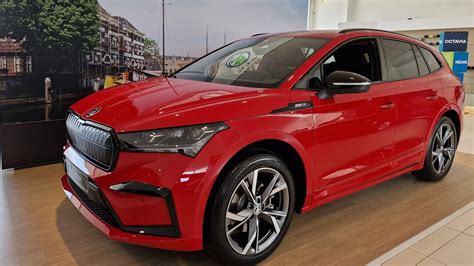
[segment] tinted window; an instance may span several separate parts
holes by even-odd
[[[413,47],[415,54],[416,60],[417,62],[420,75],[421,76],[425,75],[429,73],[429,70],[427,65],[420,52],[416,46],[413,46]]]
[[[180,79],[186,79],[241,86],[272,88],[278,87],[281,82],[328,41],[326,39],[308,38],[282,37],[267,37],[253,38],[237,41],[198,60],[179,71],[173,76]]]
[[[294,88],[297,89],[303,89],[316,90],[321,89],[322,85],[322,79],[320,63],[314,67],[296,84]]]
[[[418,70],[416,61],[411,45],[407,43],[398,41],[390,40],[382,40],[383,48],[385,59],[387,71],[387,76],[388,80],[394,80],[410,78],[418,76]]]
[[[439,62],[438,61],[432,53],[426,49],[420,47],[421,52],[423,56],[426,61],[431,72],[435,71],[441,67]]]
[[[304,76],[300,79],[294,87],[294,89],[302,89],[317,90],[322,89],[324,77],[326,77],[334,71],[347,71],[356,73],[364,76],[368,78],[372,81],[380,81],[381,77],[380,66],[378,58],[378,52],[375,40],[371,39],[361,40],[353,41],[340,47],[321,63],[315,66]]]
[[[380,81],[380,70],[378,62],[378,56],[377,47],[374,40],[359,40],[347,44],[338,49],[329,57],[323,62],[323,73],[326,78],[331,73],[335,71],[347,71],[356,73],[366,77],[372,81]]]
[[[317,90],[322,89],[324,77],[326,77],[334,71],[347,71],[356,73],[364,76],[368,78],[372,81],[381,81],[381,76],[377,45],[374,39],[370,39],[353,41],[340,47],[321,63],[315,66],[304,76],[300,79],[294,87],[294,89],[302,89]]]

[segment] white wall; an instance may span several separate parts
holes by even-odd
[[[389,0],[350,0],[350,3],[348,11],[348,22],[365,21],[396,20],[403,20],[409,18],[422,18],[445,17],[451,16],[474,15],[474,0]]]
[[[415,38],[420,39],[426,34],[437,34],[442,31],[449,30],[460,30],[469,31],[469,43],[468,50],[470,54],[469,66],[473,66],[474,58],[474,0],[308,0],[308,29],[312,30],[319,29],[367,28],[381,29],[402,32]],[[464,84],[467,94],[467,105],[474,106],[474,70],[469,70],[465,75]]]
[[[347,9],[349,0],[309,0],[308,9],[308,29],[333,29],[337,28],[338,23],[342,21],[347,21],[348,10]]]
[[[420,29],[474,27],[474,0],[309,0],[308,25],[308,29],[333,29],[353,27],[367,27],[384,29],[389,30],[403,30]]]

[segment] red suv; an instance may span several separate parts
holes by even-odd
[[[343,196],[408,172],[423,180],[436,182],[446,176],[452,165],[462,126],[463,87],[440,54],[427,44],[403,35],[377,30],[352,29],[339,31],[314,31],[262,34],[234,42],[207,55],[169,76],[123,85],[96,93],[74,104],[71,108],[66,120],[68,140],[64,153],[67,174],[62,177],[62,185],[68,197],[84,216],[101,231],[114,240],[157,248],[186,251],[205,249],[226,263],[256,263],[270,255],[278,246],[287,231],[294,212],[303,213]]]

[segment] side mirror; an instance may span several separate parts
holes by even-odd
[[[324,83],[324,88],[317,93],[317,96],[321,99],[327,99],[337,94],[360,93],[364,93],[368,91],[371,83],[369,79],[363,76],[353,72],[341,71],[334,71],[325,78]]]

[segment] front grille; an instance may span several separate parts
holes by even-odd
[[[105,207],[89,198],[89,196],[75,184],[73,180],[69,177],[68,176],[68,181],[70,185],[74,192],[83,204],[92,212],[103,221],[110,225],[115,227],[119,227],[119,226],[110,209],[106,207]]]
[[[110,130],[104,130],[105,127],[92,122],[83,120],[78,116],[70,112],[66,121],[67,132],[69,143],[79,152],[96,165],[106,170],[110,170],[113,164],[114,156],[114,146],[113,137]]]

